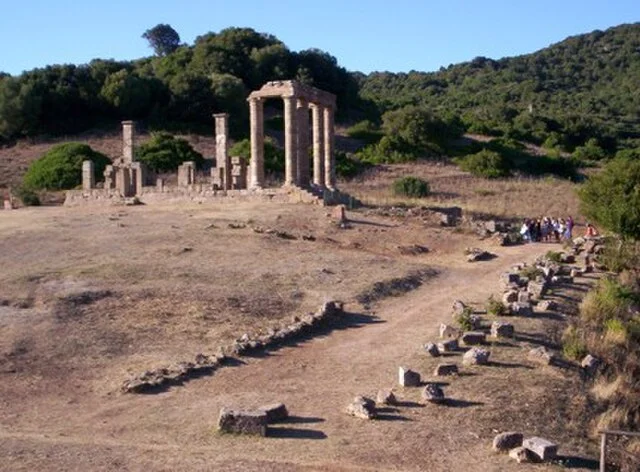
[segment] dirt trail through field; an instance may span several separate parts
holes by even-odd
[[[489,444],[495,432],[474,417],[493,407],[491,394],[480,382],[484,369],[473,369],[466,375],[446,380],[444,388],[447,396],[456,400],[453,406],[420,405],[420,388],[395,389],[402,405],[384,412],[380,420],[368,422],[344,415],[345,405],[357,394],[375,396],[377,389],[396,387],[398,366],[407,366],[421,373],[424,380],[435,380],[430,374],[438,360],[428,358],[421,350],[423,343],[437,339],[439,323],[451,321],[451,304],[456,298],[481,306],[490,294],[498,292],[498,275],[520,261],[530,261],[550,248],[526,245],[499,249],[496,260],[469,264],[461,260],[439,267],[440,275],[409,295],[383,301],[372,315],[357,314],[357,325],[253,358],[242,358],[246,364],[222,369],[215,374],[155,395],[109,395],[90,409],[83,399],[76,399],[77,405],[53,407],[42,415],[53,429],[27,432],[0,429],[0,446],[28,450],[30,455],[10,464],[26,467],[41,465],[43,460],[77,470],[151,469],[156,470],[415,470],[446,471],[453,470],[494,471],[515,470],[522,467],[490,452]],[[220,407],[253,407],[276,401],[284,401],[293,417],[290,422],[274,427],[270,437],[259,439],[217,435],[214,429]],[[503,370],[505,376],[515,375],[516,368]],[[460,363],[459,356],[440,360]]]

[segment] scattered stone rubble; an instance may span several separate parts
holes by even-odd
[[[266,436],[268,421],[267,414],[263,411],[251,411],[233,410],[225,407],[221,409],[218,421],[218,430],[223,433],[227,433],[262,436]]]
[[[487,251],[477,248],[466,248],[465,253],[468,262],[473,262],[490,260],[496,257],[495,255]]]
[[[368,420],[376,418],[377,414],[375,405],[374,401],[366,397],[362,396],[358,396],[347,406],[346,411],[347,414],[355,417]]]
[[[250,335],[246,333],[230,345],[221,348],[216,355],[197,354],[193,362],[180,362],[172,366],[144,372],[125,381],[121,390],[126,393],[140,393],[151,392],[162,387],[181,384],[189,379],[212,373],[226,362],[233,356],[239,356],[260,349],[271,348],[311,333],[316,329],[344,315],[343,306],[340,302],[331,301],[326,303],[315,313],[293,318],[292,323],[282,328],[273,328],[263,335]]]

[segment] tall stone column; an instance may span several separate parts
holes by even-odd
[[[297,156],[298,152],[297,127],[297,118],[296,97],[284,97],[284,122],[285,144],[285,180],[284,185],[297,185]]]
[[[298,140],[297,151],[297,178],[298,184],[302,187],[308,187],[310,179],[309,154],[309,105],[307,101],[300,99],[297,102]]]
[[[335,167],[334,144],[334,109],[329,107],[324,107],[323,113],[324,117],[324,174],[325,184],[329,189],[335,189]]]
[[[316,104],[311,104],[312,116],[312,128],[313,150],[313,184],[320,187],[324,187],[324,141],[323,137],[324,127],[323,112],[322,107]]]
[[[133,162],[134,136],[134,121],[122,121],[123,140],[122,157],[125,163],[129,163]]]
[[[228,121],[229,115],[226,113],[213,114],[215,121],[216,156],[216,166],[222,170],[223,178],[223,190],[229,190],[232,188],[232,171],[230,157],[228,151]]]
[[[89,190],[95,188],[94,163],[90,160],[86,160],[82,162],[82,184],[83,190]]]
[[[251,149],[250,172],[250,188],[256,189],[264,187],[264,128],[263,103],[261,99],[257,98],[249,98],[250,110],[250,131]]]

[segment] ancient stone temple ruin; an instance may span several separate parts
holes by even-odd
[[[336,104],[336,95],[293,81],[274,81],[266,84],[259,90],[253,92],[249,95],[251,136],[250,188],[264,188],[264,119],[263,115],[264,101],[269,98],[282,98],[284,105],[285,186],[297,186],[305,188],[310,186],[309,143],[309,109],[312,114],[313,172],[312,186],[319,189],[335,189],[334,133],[334,112]]]
[[[82,171],[82,190],[67,191],[66,206],[94,202],[118,203],[135,196],[142,203],[172,200],[201,201],[249,200],[254,199],[287,202],[307,202],[327,204],[353,203],[349,196],[336,190],[334,148],[334,113],[337,100],[333,94],[293,81],[274,81],[251,93],[248,99],[250,110],[251,155],[249,167],[242,157],[229,155],[229,115],[225,113],[214,113],[216,149],[215,158],[210,158],[206,168],[211,170],[207,175],[196,168],[195,162],[183,162],[178,168],[176,185],[167,185],[164,178],[158,178],[148,171],[143,163],[135,161],[134,151],[135,137],[135,124],[131,121],[122,121],[123,139],[122,154],[105,169],[103,186],[98,189],[95,181],[93,161],[84,161]],[[273,98],[282,99],[284,104],[284,135],[285,166],[284,185],[272,189],[266,186],[264,163],[264,101]],[[309,157],[312,148],[312,163]]]

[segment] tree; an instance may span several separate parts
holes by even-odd
[[[601,172],[592,176],[578,191],[581,202],[582,212],[602,227],[615,233],[625,238],[636,240],[640,239],[640,161],[633,159],[616,158],[608,163]]]
[[[74,142],[70,142],[54,146],[40,158],[32,163],[26,173],[23,180],[24,187],[28,189],[40,189],[59,190],[70,189],[80,185],[82,178],[82,162],[86,160],[94,161],[94,169],[95,175],[98,179],[103,175],[105,167],[112,162],[108,157],[94,150],[88,145]]]
[[[175,138],[172,134],[161,132],[153,135],[152,139],[138,147],[136,154],[137,158],[140,162],[144,162],[151,170],[158,172],[164,172],[175,171],[183,162],[190,161],[194,161],[199,168],[204,162],[203,156],[192,148],[192,147],[185,139]]]
[[[180,38],[178,33],[168,24],[159,24],[147,30],[143,33],[142,38],[148,40],[150,46],[158,56],[165,56],[176,50],[180,44]]]

